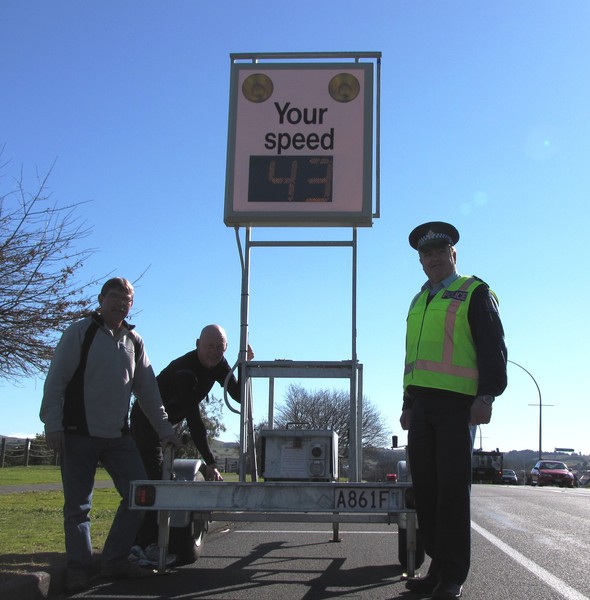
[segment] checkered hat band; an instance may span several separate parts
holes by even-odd
[[[453,243],[452,238],[448,235],[444,233],[436,233],[429,231],[426,235],[419,239],[417,245],[418,248],[429,242],[438,241],[444,241],[452,245]]]

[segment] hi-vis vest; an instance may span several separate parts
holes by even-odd
[[[468,310],[472,293],[479,285],[486,285],[481,281],[471,277],[459,277],[445,289],[441,290],[427,303],[430,290],[425,290],[410,308],[407,319],[406,352],[406,361],[404,375],[404,391],[411,385],[445,390],[473,396],[477,393],[478,379],[477,358],[468,320]]]

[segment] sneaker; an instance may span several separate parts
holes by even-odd
[[[158,546],[154,543],[152,543],[143,550],[145,557],[150,565],[159,566],[159,555],[160,555]],[[177,555],[173,554],[167,553],[166,558],[166,566],[172,565],[177,559]]]
[[[142,547],[138,545],[134,545],[131,549],[128,558],[129,561],[138,563],[141,566],[148,566],[149,560],[146,555]]]
[[[65,580],[64,587],[66,592],[76,592],[88,589],[90,584],[88,576],[84,570],[78,569],[67,569],[65,575]]]
[[[126,561],[114,566],[103,566],[100,573],[102,578],[109,579],[136,579],[149,577],[154,575],[154,571],[150,569],[144,568],[134,562]]]

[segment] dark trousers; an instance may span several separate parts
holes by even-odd
[[[470,403],[464,400],[436,398],[432,399],[418,398],[413,403],[408,439],[409,460],[415,493],[418,522],[425,552],[431,557],[432,563],[429,572],[435,574],[440,581],[462,584],[466,580],[470,567],[471,533],[470,509],[471,473],[471,437],[469,427]]]
[[[103,566],[117,566],[126,562],[131,546],[142,521],[143,512],[129,509],[130,481],[145,478],[145,472],[136,446],[128,435],[113,439],[71,434],[65,436],[64,447],[61,457],[61,468],[64,497],[64,521],[65,543],[68,568],[84,570],[89,574],[92,564],[92,546],[90,532],[90,517],[96,468],[99,460],[112,478],[121,500],[105,543],[102,555]]]
[[[136,401],[131,411],[130,426],[131,432],[142,459],[148,478],[157,480],[161,479],[163,456],[161,443],[157,433]],[[156,543],[158,535],[157,511],[146,511],[135,543],[145,548],[151,543]]]

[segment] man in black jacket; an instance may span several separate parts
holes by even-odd
[[[204,327],[196,343],[196,349],[172,361],[157,377],[158,386],[171,423],[176,424],[186,419],[191,436],[199,453],[205,462],[205,478],[209,480],[222,481],[222,477],[218,469],[207,439],[207,431],[200,412],[200,403],[206,398],[216,381],[223,386],[231,368],[224,356],[227,346],[227,337],[223,328],[215,323]],[[136,402],[131,411],[131,431],[142,457],[149,479],[160,479],[163,459],[162,445],[155,431],[140,407]],[[148,511],[145,516],[141,530],[137,538],[137,545],[145,549],[157,541],[156,511]],[[231,373],[227,385],[228,393],[237,403],[241,401],[239,381]],[[248,360],[253,359],[253,353],[248,346]]]

